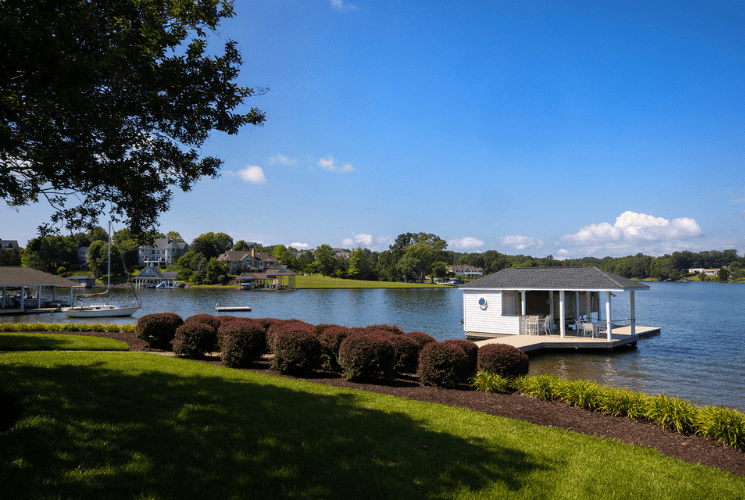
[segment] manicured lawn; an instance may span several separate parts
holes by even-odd
[[[394,282],[372,281],[354,280],[326,277],[319,275],[314,275],[310,276],[296,276],[296,288],[301,289],[348,289],[371,288],[448,288],[441,285],[437,285],[426,283],[421,284],[415,283],[402,283]]]
[[[690,465],[645,449],[450,407],[236,370],[144,353],[56,352],[17,352],[0,354],[0,387],[21,403],[21,420],[5,435],[0,436],[0,481],[3,498],[340,498],[450,499],[455,498],[617,498],[621,499],[744,498],[745,479],[700,466]]]
[[[42,350],[97,351],[128,351],[128,345],[124,342],[107,338],[64,334],[28,333],[0,333],[0,351]]]

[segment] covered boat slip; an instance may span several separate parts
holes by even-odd
[[[595,348],[611,347],[633,342],[651,332],[659,333],[660,329],[655,327],[637,327],[635,313],[635,291],[648,290],[649,286],[594,267],[550,267],[546,268],[510,268],[469,283],[460,288],[464,291],[464,330],[468,339],[479,340],[507,336],[533,337],[524,341],[526,345],[540,342],[536,337],[543,333],[546,342],[548,337],[561,339],[561,344],[591,345]],[[612,312],[612,296],[626,292],[630,294],[629,307],[621,311]]]
[[[0,268],[0,314],[22,314],[31,309],[38,313],[43,308],[50,311],[57,310],[60,306],[72,303],[73,293],[73,288],[79,285],[76,282],[34,269],[12,266],[4,267]],[[62,287],[65,293],[58,295],[57,287]],[[62,300],[65,295],[69,296]]]

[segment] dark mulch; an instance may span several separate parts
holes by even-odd
[[[420,386],[416,377],[401,377],[387,385],[368,384],[348,382],[336,374],[317,372],[313,377],[302,379],[311,382],[372,392],[464,408],[492,415],[511,418],[543,426],[562,428],[587,435],[613,439],[622,442],[654,449],[659,452],[693,464],[699,464],[728,471],[745,478],[745,453],[703,437],[684,435],[664,430],[653,424],[635,421],[624,417],[615,417],[563,404],[526,397],[516,393],[485,393],[472,390],[466,386],[456,389],[442,389]],[[74,334],[104,336],[126,342],[133,351],[163,352],[148,347],[146,342],[136,338],[135,333],[92,332]],[[270,363],[264,360],[256,364],[250,371],[276,376],[284,376],[270,368]],[[207,358],[201,362],[221,365],[219,358]],[[12,414],[17,418],[17,412],[0,413],[0,420]],[[0,433],[11,426],[6,424],[5,429],[0,421]],[[5,406],[0,392],[0,409]]]

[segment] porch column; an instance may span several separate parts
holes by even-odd
[[[74,297],[74,287],[70,286],[69,289],[69,304],[72,308],[73,305]]]
[[[21,310],[24,310],[25,308],[25,297],[26,287],[24,286],[22,287],[21,288],[21,301],[20,306]]]
[[[554,318],[555,320],[554,314],[555,316],[554,303],[554,293],[555,292],[551,291],[549,292],[550,312],[551,321],[553,324]]]
[[[580,301],[579,299],[580,295],[579,291],[575,291],[575,320],[579,322],[580,310],[580,306],[579,308]]]
[[[591,292],[587,290],[586,295],[586,318],[589,323],[592,310],[591,312]]]
[[[635,335],[635,291],[631,289],[630,294],[630,327],[631,335]]]
[[[612,334],[611,311],[611,292],[607,290],[606,295],[606,303],[605,301],[606,317],[607,339],[610,342],[612,339]]]
[[[55,303],[56,301],[56,292],[57,288],[55,285],[52,289],[53,293],[52,295],[52,299]]]
[[[526,306],[526,295],[527,291],[523,290],[519,293],[521,293],[521,313],[524,317],[526,314],[527,309]]]
[[[566,316],[565,309],[565,294],[564,290],[560,290],[560,337],[563,338],[565,337],[565,320]]]
[[[36,287],[37,299],[37,309],[40,309],[41,307],[41,287],[39,286]]]

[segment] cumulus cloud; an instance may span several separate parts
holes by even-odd
[[[294,242],[287,246],[300,250],[305,250],[309,248],[309,245],[306,243]]]
[[[543,244],[543,242],[536,238],[517,235],[512,236],[506,236],[499,241],[504,246],[512,247],[518,250],[523,250],[530,247],[539,246]]]
[[[279,153],[270,158],[269,163],[272,165],[277,164],[289,166],[293,166],[297,163],[297,159],[288,157]]]
[[[339,165],[332,157],[327,158],[322,158],[317,162],[318,166],[326,170],[339,173],[345,173],[353,171],[354,167],[350,164]]]
[[[553,257],[557,260],[565,260],[569,258],[571,253],[567,250],[562,248],[557,251],[555,256]]]
[[[239,177],[245,181],[257,184],[261,184],[267,182],[263,172],[262,168],[258,166],[248,166],[238,172]]]
[[[448,242],[448,248],[461,249],[468,249],[479,248],[485,246],[483,241],[473,237],[463,237],[465,238],[455,239]]]
[[[703,235],[703,231],[694,219],[684,217],[671,220],[644,214],[627,211],[618,217],[613,225],[607,222],[582,227],[577,233],[563,236],[562,240],[572,244],[587,246],[623,247],[632,244],[656,242],[685,239]]]
[[[342,245],[345,247],[361,247],[370,248],[373,242],[373,238],[372,235],[364,233],[354,234],[353,232],[353,237],[342,240]]]

